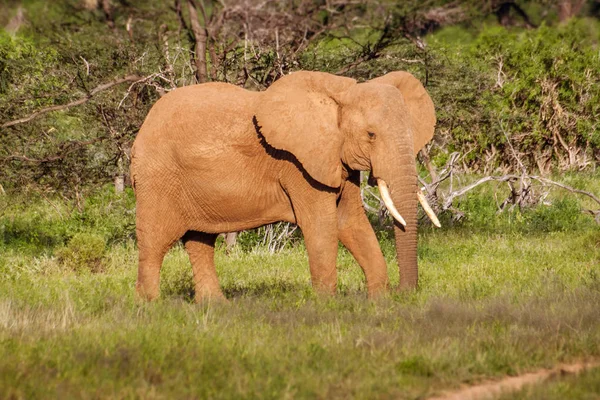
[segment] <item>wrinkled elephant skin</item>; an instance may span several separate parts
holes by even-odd
[[[348,248],[364,271],[370,297],[381,293],[388,285],[386,265],[374,232],[363,210],[360,193],[359,171],[370,170],[372,177],[388,184],[391,200],[407,224],[404,228],[396,222],[396,245],[402,288],[414,288],[417,284],[417,183],[415,155],[433,136],[435,117],[433,103],[418,80],[406,72],[394,72],[364,83],[357,83],[353,79],[317,72],[296,72],[282,78],[264,92],[253,92],[223,83],[210,83],[179,88],[162,97],[151,109],[135,141],[132,151],[131,174],[136,195],[136,216],[139,257],[137,292],[142,298],[153,299],[159,295],[159,275],[165,252],[181,238],[192,262],[197,300],[222,297],[214,264],[214,245],[218,233],[244,230],[279,221],[297,223],[304,234],[313,286],[318,292],[334,293],[337,281],[336,262],[338,239]]]

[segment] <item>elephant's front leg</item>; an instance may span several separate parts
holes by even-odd
[[[210,234],[193,231],[188,231],[182,239],[191,262],[193,271],[195,287],[195,301],[200,302],[206,299],[215,299],[224,300],[225,298],[220,288],[214,262],[214,247],[217,236],[216,234]]]
[[[360,192],[360,175],[359,171],[354,171],[350,177],[344,184],[338,205],[338,232],[340,241],[350,251],[365,273],[369,297],[374,297],[382,293],[387,289],[388,282],[387,266],[375,234],[363,208]]]
[[[337,229],[336,194],[332,192],[318,192],[311,195],[294,204],[297,222],[303,233],[306,247],[308,254],[312,284],[317,292],[328,294],[334,294],[336,289],[337,281],[336,265],[338,240]]]

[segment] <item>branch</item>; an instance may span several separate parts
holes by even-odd
[[[138,80],[141,78],[136,75],[129,75],[125,77],[108,83],[102,84],[96,87],[89,92],[86,97],[77,100],[66,104],[48,107],[35,112],[27,117],[7,122],[1,125],[2,128],[5,128],[31,121],[31,120],[35,119],[44,114],[55,111],[66,109],[86,103],[95,95],[100,92],[108,89],[114,86],[127,82],[133,82]]]
[[[554,185],[569,191],[573,193],[581,194],[589,197],[593,200],[600,205],[600,199],[592,193],[578,189],[572,187],[549,179],[537,176],[530,176],[530,178],[536,180],[540,182]]]
[[[208,36],[206,28],[206,19],[203,27],[198,20],[197,9],[197,3],[193,0],[187,0],[190,22],[194,40],[194,49],[195,55],[194,59],[196,67],[196,78],[198,83],[203,83],[208,81],[207,65],[206,56],[207,38]]]
[[[37,159],[31,158],[25,155],[14,154],[0,159],[0,161],[5,162],[13,160],[18,160],[36,164],[40,164],[57,161],[63,159],[70,153],[80,148],[87,146],[96,142],[104,140],[108,138],[108,136],[101,136],[89,140],[83,141],[70,141],[63,143],[60,147],[59,152],[55,155],[51,156],[41,159]]]
[[[459,190],[455,191],[451,193],[445,198],[443,206],[443,210],[446,210],[450,208],[454,199],[463,195],[467,192],[484,183],[490,181],[498,181],[502,182],[507,181],[518,179],[519,177],[515,175],[506,175],[504,176],[489,176],[482,178],[475,182]]]
[[[588,197],[600,205],[600,198],[590,192],[574,188],[559,182],[553,181],[549,179],[535,175],[524,175],[520,176],[516,175],[505,175],[503,176],[487,176],[475,182],[449,194],[444,200],[443,209],[446,210],[450,208],[454,199],[463,195],[469,191],[482,184],[490,181],[507,182],[526,179],[534,180],[544,184],[550,184],[561,188],[573,193],[580,194]]]

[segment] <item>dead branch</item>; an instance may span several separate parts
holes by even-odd
[[[586,196],[590,198],[600,206],[600,198],[593,193],[579,189],[574,188],[568,185],[535,175],[505,175],[503,176],[487,176],[480,179],[475,182],[460,189],[452,192],[445,197],[443,205],[443,210],[450,209],[455,198],[462,196],[476,187],[484,183],[492,181],[501,182],[512,182],[520,180],[532,180],[537,181],[544,185],[552,185],[561,188],[570,192]],[[528,183],[517,192],[512,188],[513,193],[510,194],[514,197],[513,203],[519,204],[527,194],[531,185]]]
[[[126,23],[126,30],[128,34],[129,38],[131,42],[134,42],[133,31],[133,18],[130,14]]]
[[[16,15],[10,19],[8,23],[5,27],[4,29],[8,32],[14,36],[17,32],[26,21],[24,14],[24,9],[22,5],[19,5],[17,9]]]
[[[25,155],[14,154],[0,159],[0,161],[4,162],[14,160],[18,160],[27,162],[37,164],[52,162],[60,160],[65,158],[69,154],[78,149],[100,141],[104,140],[108,138],[108,136],[100,136],[89,140],[83,141],[72,140],[64,143],[60,145],[59,151],[56,155],[40,159],[31,158]]]
[[[427,194],[428,200],[436,212],[449,210],[455,215],[458,210],[453,207],[454,200],[464,195],[475,188],[487,182],[505,182],[509,185],[510,191],[508,198],[498,205],[499,212],[503,211],[510,204],[509,210],[534,204],[548,204],[544,201],[549,194],[548,190],[540,194],[535,191],[531,181],[536,181],[544,187],[554,186],[570,192],[588,197],[600,206],[600,197],[591,192],[575,188],[560,182],[554,181],[539,175],[529,175],[519,159],[518,155],[507,137],[508,142],[518,163],[522,169],[522,174],[491,175],[483,177],[474,182],[455,190],[452,183],[455,166],[460,157],[459,153],[452,153],[447,163],[440,173],[438,178],[429,183],[419,177],[419,181],[422,186],[422,190]],[[438,193],[439,185],[448,178],[452,181],[446,193]],[[600,224],[600,208],[596,210],[583,210],[594,216],[596,221]]]
[[[589,197],[594,201],[600,205],[600,198],[593,194],[593,193],[574,188],[559,182],[553,181],[549,179],[543,177],[537,176],[530,176],[530,178],[536,180],[540,182],[549,184],[554,185],[566,190],[571,191],[569,192],[580,194]]]
[[[127,76],[108,83],[102,84],[93,89],[84,97],[75,101],[66,104],[48,107],[37,111],[30,115],[19,119],[7,122],[1,125],[2,128],[5,128],[28,122],[39,117],[40,116],[50,112],[62,110],[66,109],[86,103],[96,94],[117,85],[127,82],[132,82],[142,79],[136,75],[129,75]]]
[[[458,190],[451,193],[445,197],[442,209],[446,210],[450,208],[455,198],[460,197],[469,191],[482,184],[491,181],[506,181],[511,180],[518,179],[518,176],[514,175],[507,175],[503,176],[489,176],[482,178],[477,181]]]
[[[139,79],[132,82],[123,98],[122,98],[117,107],[117,108],[121,108],[124,102],[129,96],[132,92],[133,88],[138,84],[142,83],[147,84],[154,79],[158,77],[162,78],[168,81],[163,75],[158,73],[155,73],[148,76]],[[151,85],[156,88],[158,92],[161,97],[165,94],[166,89],[157,85]],[[162,89],[163,90],[159,90],[159,88]]]
[[[63,214],[55,203],[50,200],[44,193],[43,191],[39,191],[40,194],[45,201],[49,203],[59,216],[62,221],[64,219],[64,215]]]

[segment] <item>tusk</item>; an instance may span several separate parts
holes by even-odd
[[[381,196],[386,207],[395,220],[403,226],[407,226],[405,221],[395,207],[392,200],[386,183],[381,179],[377,179],[377,183]]]
[[[436,227],[441,228],[441,225],[437,217],[432,209],[428,203],[425,196],[420,189],[417,189],[417,197],[423,208],[423,209],[432,222]]]

